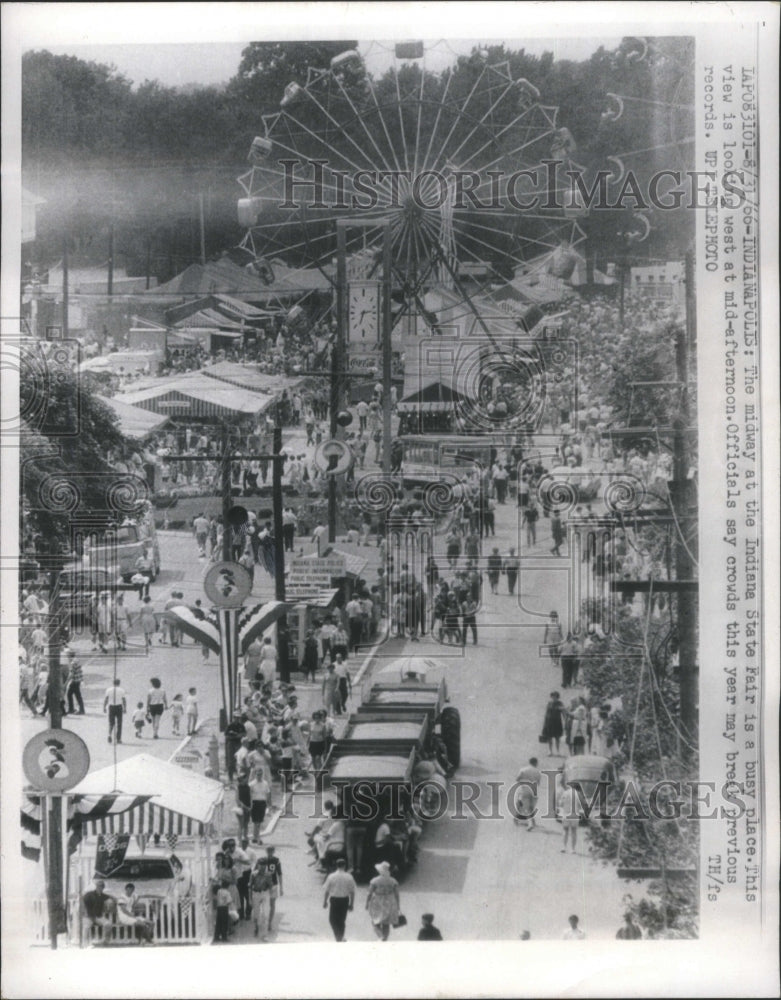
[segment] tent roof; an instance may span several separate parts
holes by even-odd
[[[170,421],[168,416],[157,414],[151,411],[125,403],[117,399],[99,396],[98,399],[112,409],[119,418],[122,432],[129,437],[143,439],[166,425]]]
[[[453,387],[452,383],[445,377],[421,377],[418,381],[409,386],[410,390],[408,394],[404,396],[400,402],[405,404],[441,402],[446,403],[456,402],[464,398],[464,394]]]
[[[151,795],[155,806],[205,824],[212,820],[216,807],[223,801],[224,790],[222,783],[148,754],[142,753],[90,773],[72,791],[99,794],[108,794],[117,790],[136,795]]]
[[[155,289],[155,294],[194,295],[214,295],[221,294],[235,297],[240,294],[256,300],[264,300],[285,295],[300,294],[316,290],[331,291],[331,283],[319,270],[312,268],[290,268],[280,262],[273,262],[274,280],[271,284],[265,284],[257,275],[226,258],[204,264],[192,264],[174,278]]]
[[[176,322],[174,326],[178,329],[209,329],[233,331],[239,332],[243,329],[241,323],[229,318],[221,312],[215,309],[207,307],[199,310],[193,314]]]
[[[223,312],[245,318],[249,320],[258,319],[263,319],[277,314],[277,310],[269,310],[257,307],[251,304],[224,294],[217,294],[212,297],[218,306]]]
[[[200,408],[205,415],[214,415],[221,411],[242,414],[256,414],[263,411],[269,404],[271,396],[262,397],[256,392],[248,391],[206,376],[200,372],[162,380],[155,385],[122,394],[120,401],[148,409],[154,409],[167,397],[193,400],[202,405]]]
[[[261,292],[266,287],[259,278],[226,258],[218,261],[205,264],[192,264],[177,276],[156,288],[154,293],[173,294],[207,295],[215,293],[240,294]]]

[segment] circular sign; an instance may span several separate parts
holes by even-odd
[[[314,462],[317,468],[325,474],[340,474],[346,472],[352,461],[352,454],[348,445],[342,441],[332,439],[321,443],[315,451]]]
[[[204,588],[206,595],[214,606],[222,608],[234,608],[241,607],[252,591],[252,580],[248,571],[238,563],[223,561],[212,566],[207,573],[204,580]]]
[[[63,792],[76,786],[86,775],[89,769],[90,757],[87,746],[81,737],[70,731],[59,729],[49,729],[38,733],[29,740],[23,751],[23,769],[26,776],[35,789],[47,792]]]

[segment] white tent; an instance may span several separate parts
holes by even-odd
[[[188,836],[216,836],[221,832],[224,789],[222,783],[145,753],[141,753],[112,765],[92,772],[74,789],[73,793],[110,794],[120,790],[129,794],[152,796],[148,802],[121,813],[112,814],[85,824],[87,833],[173,834]]]

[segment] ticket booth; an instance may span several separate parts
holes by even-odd
[[[294,605],[292,609],[287,613],[289,662],[291,670],[301,670],[304,656],[304,644],[307,631],[315,626],[315,622],[321,622],[336,606],[336,600],[339,593],[339,588],[332,588],[321,591],[314,596]]]

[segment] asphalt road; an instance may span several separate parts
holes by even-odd
[[[424,829],[419,860],[401,885],[402,908],[409,926],[393,932],[394,939],[410,940],[416,936],[422,912],[433,912],[446,939],[512,940],[528,929],[535,940],[562,937],[569,913],[577,913],[588,938],[613,938],[621,923],[623,894],[639,891],[618,880],[613,869],[589,856],[586,838],[580,837],[577,854],[562,854],[562,828],[552,819],[542,819],[532,833],[513,822],[506,803],[506,790],[531,755],[537,755],[543,768],[560,765],[537,740],[549,691],[560,685],[560,676],[540,650],[543,626],[522,626],[518,595],[509,597],[503,577],[499,595],[491,596],[486,582],[477,646],[442,647],[430,640],[405,646],[405,655],[444,655],[450,698],[462,715],[462,762],[455,778],[475,784],[470,793],[483,816],[491,811],[492,793],[498,801],[491,818],[475,817],[466,806],[456,819],[454,785],[447,814]],[[200,648],[189,642],[176,650],[156,643],[148,653],[137,644],[134,655],[93,654],[88,636],[73,643],[84,665],[86,716],[67,716],[63,723],[86,738],[94,770],[143,750],[168,759],[182,740],[172,735],[170,717],[164,717],[159,741],[148,732],[137,741],[127,719],[123,742],[119,747],[108,743],[101,698],[116,672],[127,692],[132,707],[145,698],[150,676],[160,676],[169,698],[193,685],[198,689],[202,719],[216,718],[221,704],[217,659],[202,660]],[[312,796],[305,792],[294,797],[296,818],[280,818],[271,838],[285,869],[285,895],[279,902],[273,942],[331,940],[326,911],[322,907],[322,879],[311,866],[304,835],[311,825]],[[161,535],[163,571],[150,593],[159,609],[174,588],[181,590],[188,602],[201,595],[206,562],[198,559],[194,539],[181,534]],[[521,573],[520,602],[525,610],[546,614],[551,609],[565,607],[567,574],[550,569],[565,562],[551,559],[545,569]],[[485,555],[495,543],[503,554],[518,541],[517,508],[511,500],[497,509],[497,538],[485,540]],[[362,886],[348,924],[348,940],[374,940],[365,905],[366,889]],[[258,566],[254,594],[260,598],[273,597],[272,580]],[[44,725],[43,719],[24,719],[22,736],[26,739]],[[547,520],[540,523],[538,549],[548,551]],[[236,941],[252,941],[250,925],[242,925]],[[137,608],[136,596],[127,594],[130,610]]]

